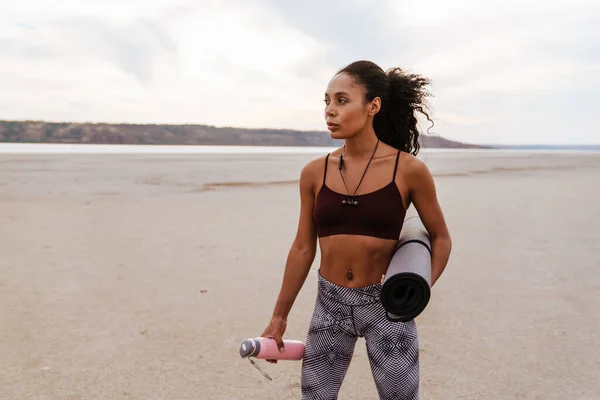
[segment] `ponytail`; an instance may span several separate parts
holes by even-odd
[[[375,115],[373,124],[375,132],[381,141],[399,150],[416,155],[420,149],[416,112],[423,114],[432,125],[434,124],[427,111],[427,97],[432,96],[425,88],[430,83],[429,79],[416,74],[408,74],[400,68],[392,68],[385,72],[377,65],[368,61],[357,61],[340,70],[351,75],[365,87],[365,101],[371,101],[376,97],[381,97],[381,110]]]

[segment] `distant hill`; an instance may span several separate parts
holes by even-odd
[[[248,129],[199,125],[129,124],[83,123],[54,123],[39,121],[0,121],[0,142],[25,143],[71,143],[94,144],[135,144],[158,145],[215,145],[288,146],[338,146],[341,142],[330,139],[328,131],[305,131],[274,129]],[[421,144],[422,148],[486,148],[486,146],[473,145],[452,141],[436,136],[422,136]]]

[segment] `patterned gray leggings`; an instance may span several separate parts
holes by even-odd
[[[305,353],[302,363],[301,390],[303,400],[335,400],[350,364],[358,336],[364,337],[372,373],[380,399],[391,400],[419,400],[419,371],[418,334],[415,320],[404,323],[387,321],[384,309],[379,299],[382,284],[377,284],[359,288],[348,288],[337,285],[323,278],[319,272],[317,300],[307,336]]]

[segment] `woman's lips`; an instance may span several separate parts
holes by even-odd
[[[327,125],[329,130],[332,131],[339,128],[339,125],[334,123],[328,122]]]

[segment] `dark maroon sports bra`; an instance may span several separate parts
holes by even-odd
[[[400,192],[395,182],[395,178],[400,151],[398,153],[391,182],[385,186],[373,192],[353,196],[349,196],[333,191],[325,183],[329,153],[326,157],[322,188],[318,194],[313,212],[313,217],[317,227],[317,237],[323,237],[342,234],[368,236],[386,239],[398,240],[406,213]],[[359,204],[354,206],[342,203],[350,197],[355,198]]]

